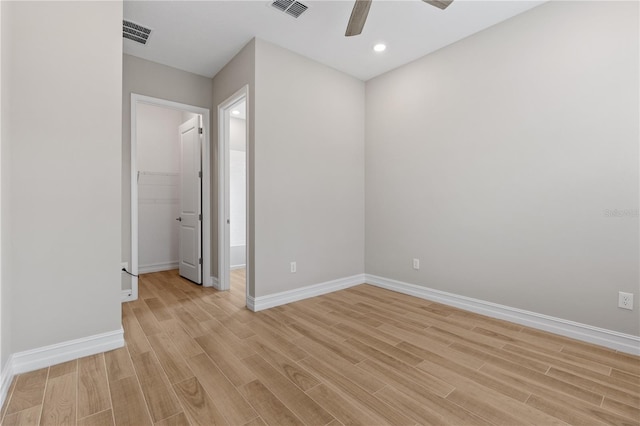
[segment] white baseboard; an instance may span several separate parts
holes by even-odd
[[[216,290],[220,290],[219,283],[219,279],[216,277],[210,277],[210,280],[208,285],[204,285],[206,286],[215,288]]]
[[[138,270],[138,274],[143,274],[157,272],[172,270],[179,268],[179,260],[174,262],[165,262],[153,264],[143,265],[139,265]]]
[[[217,278],[209,276],[204,276],[203,274],[203,286],[206,287],[213,287],[215,282],[216,284],[217,282]]]
[[[0,407],[4,405],[13,379],[15,375],[11,369],[12,356],[10,356],[0,372]]]
[[[405,294],[474,312],[491,317],[504,320],[568,337],[611,348],[619,351],[636,355],[640,355],[640,337],[600,328],[585,324],[494,303],[458,295],[373,275],[366,274],[365,277],[368,284]]]
[[[283,292],[273,294],[265,296],[260,296],[255,298],[247,297],[247,307],[254,312],[317,296],[348,288],[365,282],[365,274],[359,274],[352,276],[338,279]]]
[[[120,329],[109,332],[47,346],[13,354],[12,358],[11,367],[13,374],[18,374],[46,367],[79,358],[115,349],[124,346],[124,332],[121,327]]]
[[[119,348],[124,346],[124,329],[120,329],[87,337],[16,353],[11,355],[1,373],[0,388],[0,407],[4,403],[12,380],[15,375],[31,371],[83,357]]]
[[[132,295],[133,297],[133,293],[131,289],[125,289],[121,290],[121,301],[124,302],[132,301],[133,300]]]
[[[246,268],[246,264],[240,264],[238,265],[232,265],[230,266],[230,270],[244,269]]]

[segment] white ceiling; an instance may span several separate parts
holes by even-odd
[[[352,0],[328,0],[300,1],[310,8],[297,19],[281,12],[271,6],[271,1],[230,0],[218,1],[124,1],[124,18],[154,29],[146,46],[123,39],[125,53],[208,77],[212,77],[247,43],[255,36],[298,53],[363,80],[367,80],[425,55],[543,3],[545,0],[530,1],[520,0],[495,1],[473,0],[456,0],[444,11],[418,0],[374,0],[363,33],[359,36],[346,38],[344,34],[353,4]],[[373,53],[372,46],[379,42],[387,43],[387,50],[380,54]]]

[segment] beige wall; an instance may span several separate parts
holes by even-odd
[[[122,251],[122,261],[131,262],[131,225],[130,221],[131,213],[130,195],[131,181],[130,177],[131,165],[131,93],[153,97],[194,106],[212,109],[212,80],[208,78],[135,57],[123,54],[122,114],[122,239],[121,243]]]
[[[618,290],[639,294],[638,199],[639,189],[638,6],[637,2],[551,2],[407,65],[367,82],[366,125],[366,272],[372,274],[635,335],[640,335],[640,309],[629,311],[617,308]],[[606,210],[635,209],[635,216],[607,217]],[[421,270],[412,270],[411,258],[421,258]]]
[[[217,207],[218,193],[218,175],[219,171],[217,166],[218,156],[218,106],[224,102],[235,93],[247,85],[249,89],[249,101],[246,107],[249,131],[246,142],[248,150],[247,173],[250,181],[249,185],[252,189],[254,185],[252,170],[254,162],[253,153],[255,137],[254,121],[255,111],[255,40],[251,40],[227,65],[214,76],[213,81],[212,133],[212,202],[214,206],[212,210],[212,276],[218,277],[219,268],[218,261],[218,211]],[[255,293],[253,269],[255,265],[251,262],[254,257],[253,244],[249,244],[247,258],[248,271],[247,276],[248,292],[252,297]],[[254,192],[250,189],[246,213],[252,224],[254,220]],[[247,235],[247,241],[253,241],[254,236],[253,227],[249,227]]]
[[[9,318],[3,318],[3,363],[9,354],[94,335],[119,330],[121,326],[120,281],[120,212],[122,45],[120,30],[122,11],[122,2],[20,2],[10,3],[2,2],[2,124],[2,208],[2,293],[10,293],[11,312]],[[4,341],[7,330],[11,341]]]
[[[254,211],[255,231],[253,243],[255,258],[255,296],[262,296],[363,273],[364,269],[364,82],[262,40],[256,40],[255,105],[255,141],[251,149],[253,159]],[[290,261],[297,261],[297,274],[290,273]]]

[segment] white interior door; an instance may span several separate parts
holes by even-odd
[[[202,248],[201,239],[202,235],[201,208],[201,143],[199,117],[195,117],[182,124],[179,128],[180,138],[180,215],[177,219],[179,223],[179,272],[181,276],[198,284],[202,284]]]

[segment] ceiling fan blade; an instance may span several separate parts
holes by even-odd
[[[350,17],[345,35],[347,37],[361,34],[371,5],[371,0],[356,0]]]
[[[422,0],[425,2],[431,5],[439,8],[443,10],[447,8],[453,1],[454,0]]]

